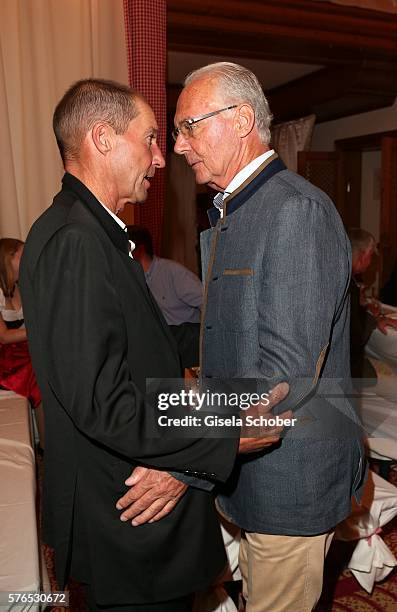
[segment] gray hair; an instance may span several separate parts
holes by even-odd
[[[77,158],[84,137],[97,121],[103,121],[109,124],[117,134],[123,134],[128,128],[129,122],[139,114],[135,103],[137,99],[143,99],[140,93],[126,86],[109,80],[95,79],[84,79],[73,84],[66,92],[56,107],[53,118],[53,127],[57,142],[63,162]]]
[[[376,241],[374,236],[369,232],[360,228],[351,228],[346,231],[350,240],[353,254],[366,251],[372,247],[376,247]]]
[[[262,88],[256,76],[248,69],[240,65],[229,62],[219,62],[210,64],[189,73],[184,82],[184,87],[195,81],[206,76],[215,76],[217,89],[221,90],[223,96],[228,103],[238,103],[247,102],[254,110],[259,137],[262,143],[268,145],[271,139],[270,127],[272,116],[269,105]]]

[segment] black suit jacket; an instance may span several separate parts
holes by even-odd
[[[155,412],[144,397],[146,378],[179,377],[179,361],[172,336],[146,285],[141,265],[129,257],[127,236],[86,187],[72,175],[65,174],[63,187],[51,206],[32,227],[25,246],[20,279],[30,350],[44,401],[46,436],[43,519],[45,540],[55,548],[57,576],[62,589],[71,569],[76,578],[91,583],[98,603],[110,605],[159,601],[178,597],[209,584],[224,565],[224,553],[211,493],[190,487],[174,511],[160,522],[135,528],[120,521],[115,502],[127,490],[123,482],[137,463],[223,481],[230,472],[236,450],[236,440],[154,438]]]

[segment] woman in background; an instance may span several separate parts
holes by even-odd
[[[35,409],[36,420],[41,447],[44,448],[44,419],[40,393],[32,366],[28,348],[27,337],[24,322],[20,292],[18,286],[19,266],[24,244],[21,240],[3,237],[0,241],[0,387],[12,391],[29,399]]]

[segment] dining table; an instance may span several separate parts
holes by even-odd
[[[40,611],[40,603],[24,601],[14,593],[39,593],[48,587],[48,581],[39,543],[36,493],[37,485],[36,464],[34,446],[34,436],[31,409],[27,399],[5,390],[0,390],[0,562],[0,610],[27,611]],[[23,599],[29,599],[26,595]]]

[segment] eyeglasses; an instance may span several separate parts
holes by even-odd
[[[180,126],[173,128],[172,135],[176,142],[177,139],[180,133],[186,138],[190,138],[193,134],[193,127],[199,122],[203,120],[214,116],[220,113],[237,107],[239,105],[235,104],[197,117],[193,118],[189,118],[181,122]]]

